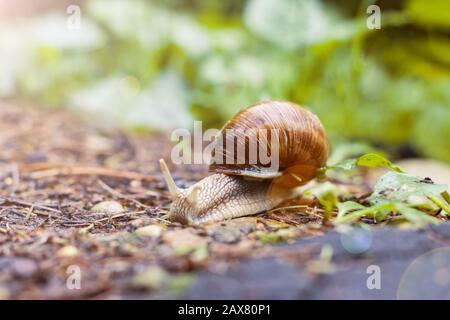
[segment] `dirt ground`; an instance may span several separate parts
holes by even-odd
[[[176,297],[190,285],[198,271],[206,269],[225,269],[242,258],[261,257],[273,254],[268,243],[321,234],[324,228],[321,224],[320,208],[308,208],[301,212],[278,212],[269,216],[265,214],[197,227],[184,227],[175,223],[169,224],[159,218],[167,211],[169,203],[165,184],[160,173],[157,160],[161,157],[169,158],[171,145],[163,134],[130,135],[119,131],[91,127],[74,116],[63,111],[35,109],[15,106],[5,102],[0,107],[0,297],[16,299],[81,298]],[[177,184],[183,188],[207,175],[206,167],[171,168]],[[81,289],[68,289],[74,270],[81,271]]]
[[[365,280],[366,264],[374,259],[371,252],[365,259],[343,250],[336,232],[323,233],[330,228],[323,220],[322,211],[313,200],[307,208],[279,211],[199,226],[185,226],[160,219],[167,211],[169,202],[167,190],[158,166],[158,158],[168,159],[172,145],[163,134],[131,134],[89,126],[73,115],[59,110],[32,109],[3,102],[0,106],[0,299],[67,299],[232,298],[339,298],[343,293],[334,291],[332,284],[344,281],[351,299]],[[401,246],[403,241],[427,244],[405,254],[394,275],[399,278],[412,259],[431,249],[448,245],[449,239],[436,233],[413,231],[407,236],[398,230],[388,229],[372,237],[380,240],[382,249],[378,256],[389,262],[391,240]],[[191,166],[177,168],[171,167],[177,186],[186,187],[208,174],[205,167]],[[346,263],[336,265],[328,257],[333,250]],[[346,266],[358,271],[344,274],[360,275],[358,279],[341,277]],[[395,298],[395,279],[389,293],[374,297]],[[304,203],[302,199],[295,199],[292,204]],[[355,189],[355,194],[367,191]]]

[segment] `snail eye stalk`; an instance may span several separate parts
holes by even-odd
[[[160,168],[164,178],[168,187],[169,192],[172,198],[176,198],[179,192],[179,190],[175,183],[174,179],[171,175],[169,170],[164,160],[165,159],[160,159]]]

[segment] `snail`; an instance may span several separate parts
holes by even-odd
[[[170,220],[188,224],[199,224],[212,221],[217,221],[255,214],[272,209],[296,195],[296,188],[315,178],[319,169],[325,165],[328,156],[329,146],[324,127],[316,115],[302,107],[293,103],[284,101],[265,101],[251,106],[239,112],[224,125],[215,144],[215,153],[208,169],[213,173],[185,190],[177,187],[163,159],[160,160],[160,166],[169,191],[172,202],[167,216]],[[278,167],[274,169],[259,159],[250,163],[250,142],[257,138],[257,148],[278,153]],[[237,148],[245,148],[245,158],[237,157]],[[231,130],[238,133],[231,137],[226,133]],[[226,146],[233,146],[223,148],[224,141]],[[220,161],[230,159],[235,161]]]

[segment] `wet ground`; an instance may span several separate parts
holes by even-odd
[[[307,240],[300,240],[293,244],[278,246],[278,257],[258,260],[246,260],[222,273],[202,272],[185,297],[196,299],[369,299],[450,299],[450,225],[441,225],[436,227],[419,230],[404,231],[391,228],[366,233],[362,235],[339,233],[333,231],[322,236]],[[330,263],[322,262],[325,266],[320,267],[319,250],[328,245],[332,246],[333,256]],[[311,261],[316,262],[315,269],[311,268]],[[301,259],[307,259],[306,263],[302,263]]]
[[[194,227],[187,227],[161,219],[170,204],[157,161],[161,156],[169,160],[171,145],[164,134],[129,134],[116,129],[92,127],[66,112],[54,110],[37,110],[2,102],[0,106],[0,299],[34,299],[205,298],[268,298],[272,299],[323,298],[353,299],[362,298],[403,298],[416,293],[423,297],[449,298],[450,277],[448,251],[429,251],[449,246],[450,230],[447,224],[432,229],[403,231],[391,228],[355,233],[350,230],[332,231],[330,225],[323,222],[323,211],[315,201],[307,200],[308,208],[285,210]],[[179,187],[187,186],[207,175],[206,167],[189,166],[180,168],[170,167]],[[305,199],[295,199],[293,204],[305,203]]]

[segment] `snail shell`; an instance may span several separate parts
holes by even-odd
[[[286,187],[293,187],[304,184],[315,177],[318,169],[325,165],[328,156],[329,146],[324,127],[316,115],[294,103],[282,101],[268,101],[256,104],[241,111],[225,124],[221,131],[222,138],[215,147],[215,151],[219,150],[219,154],[214,154],[209,170],[213,172],[220,173],[245,176],[262,179],[276,179],[278,183]],[[250,143],[256,138],[258,144],[257,150],[267,150],[269,154],[274,148],[271,137],[276,131],[279,138],[274,140],[278,142],[277,148],[279,154],[277,171],[270,170],[267,164],[262,164],[258,156],[256,163],[249,160]],[[245,143],[245,153],[239,157],[237,150]],[[232,130],[236,135],[226,134]],[[223,160],[219,165],[215,159]]]
[[[293,103],[281,101],[265,101],[249,107],[241,111],[223,126],[215,145],[213,159],[208,170],[215,173],[203,179],[187,189],[181,189],[176,186],[163,159],[159,162],[173,201],[169,211],[169,218],[184,223],[197,224],[212,221],[216,221],[254,214],[271,209],[295,195],[295,188],[309,181],[315,177],[319,168],[324,166],[328,156],[329,146],[325,131],[319,119],[311,112]],[[254,141],[258,142],[256,150],[265,150],[271,157],[274,152],[278,155],[276,168],[257,157],[252,159],[250,150],[254,147]],[[236,151],[240,148],[246,152],[240,153]],[[226,134],[232,128],[233,135]]]

